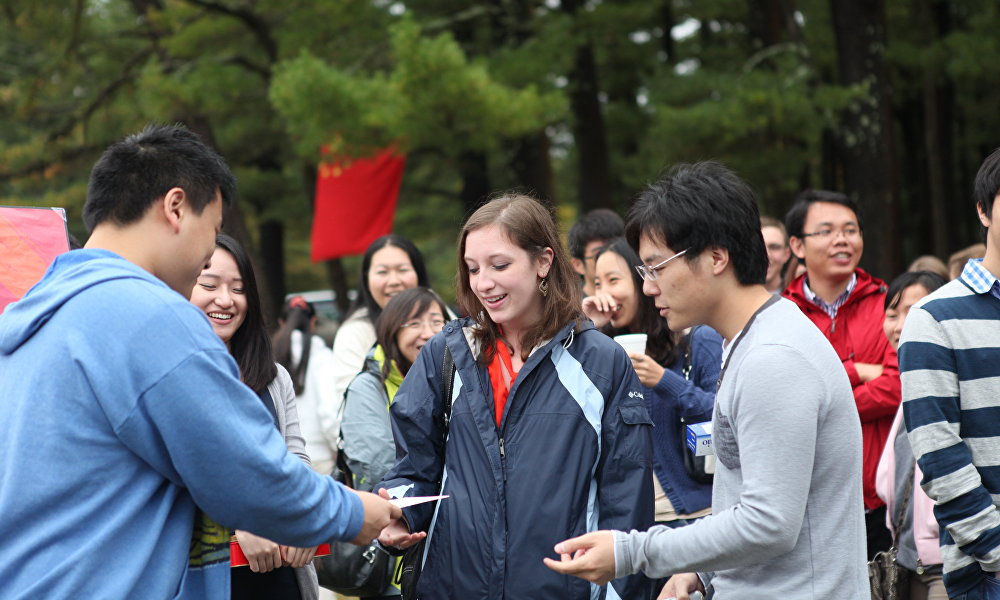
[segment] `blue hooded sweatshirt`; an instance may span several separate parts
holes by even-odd
[[[299,459],[290,455],[263,403],[238,379],[238,368],[200,310],[148,272],[105,250],[78,250],[59,256],[39,283],[0,316],[0,572],[0,598],[229,598],[229,528],[248,530],[283,544],[307,547],[335,539],[348,540],[360,533],[364,513],[359,498],[329,478],[316,475]]]

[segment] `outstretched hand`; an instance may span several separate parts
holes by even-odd
[[[559,561],[545,557],[543,561],[546,566],[557,572],[578,577],[599,585],[603,585],[615,578],[614,536],[612,531],[597,531],[561,542],[555,546],[555,552],[561,556]]]
[[[384,546],[388,546],[403,549],[410,547],[426,537],[426,532],[410,533],[407,525],[401,517],[393,519],[386,527],[384,527],[378,537],[379,542]],[[387,500],[391,499],[388,493],[385,489],[379,489],[379,496]]]
[[[350,490],[358,495],[362,502],[364,513],[364,520],[361,531],[350,543],[361,546],[366,546],[379,536],[381,531],[394,520],[400,519],[402,515],[401,509],[388,502],[388,498],[362,491]]]

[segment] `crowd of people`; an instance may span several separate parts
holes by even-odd
[[[488,200],[467,218],[458,237],[454,308],[433,289],[420,249],[397,233],[374,240],[361,260],[358,305],[340,326],[331,350],[316,333],[316,310],[299,295],[284,303],[276,333],[268,335],[250,255],[235,239],[221,233],[223,207],[233,202],[236,182],[222,157],[181,126],[152,126],[108,148],[92,170],[84,213],[90,237],[84,247],[58,257],[41,281],[0,316],[0,371],[6,396],[0,418],[0,597],[323,598],[312,562],[320,544],[341,540],[368,547],[375,539],[399,564],[369,600],[456,598],[687,599],[697,592],[721,600],[768,598],[869,598],[868,561],[888,551],[907,574],[900,599],[1000,599],[1000,424],[1000,341],[1000,232],[991,226],[1000,186],[1000,150],[986,158],[975,182],[974,206],[986,240],[949,258],[921,257],[888,284],[859,267],[866,241],[862,211],[849,196],[833,191],[804,190],[782,220],[759,215],[755,193],[737,174],[714,162],[675,165],[639,194],[624,218],[606,208],[585,214],[570,228],[565,250],[551,209],[530,196],[508,192]],[[697,458],[686,445],[687,427],[710,422],[713,456]],[[247,568],[230,568],[230,543],[247,556]],[[349,475],[346,486],[331,477],[339,463]],[[404,562],[420,574],[401,585]]]

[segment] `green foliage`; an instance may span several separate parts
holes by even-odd
[[[540,93],[532,84],[517,90],[493,80],[484,61],[470,61],[449,33],[429,37],[423,36],[418,25],[410,20],[404,20],[389,28],[394,63],[388,72],[356,73],[327,63],[307,52],[276,67],[270,97],[296,142],[296,149],[303,158],[315,158],[320,146],[327,145],[333,154],[362,155],[395,140],[404,150],[433,149],[450,157],[463,150],[486,150],[495,147],[501,140],[530,133],[557,117],[565,108],[562,99],[554,93]]]
[[[573,199],[579,178],[570,95],[576,49],[586,43],[593,50],[615,203],[620,208],[665,166],[675,162],[714,158],[731,165],[759,190],[765,211],[779,215],[801,185],[822,185],[821,172],[833,171],[823,137],[840,133],[843,111],[873,102],[867,85],[838,86],[837,47],[828,0],[797,0],[795,20],[781,30],[782,43],[766,47],[752,35],[747,0],[585,1],[575,13],[559,3],[409,0],[401,16],[384,0],[165,0],[150,3],[119,0],[73,0],[55,3],[5,0],[0,19],[0,203],[63,206],[69,210],[71,232],[85,238],[79,218],[89,169],[104,146],[151,121],[184,122],[209,138],[233,166],[239,178],[243,223],[254,237],[258,224],[275,218],[284,224],[289,288],[325,287],[326,272],[307,258],[311,207],[308,167],[319,161],[323,145],[337,154],[360,156],[393,142],[409,154],[395,229],[415,240],[428,256],[437,289],[450,298],[455,261],[453,242],[465,209],[458,200],[463,184],[462,158],[471,152],[486,154],[493,190],[523,185],[514,165],[524,140],[545,133],[549,154],[541,169],[551,173],[560,216],[569,222],[577,212]],[[904,145],[899,130],[906,111],[917,111],[928,86],[954,90],[953,162],[945,167],[956,172],[952,195],[962,195],[984,151],[997,146],[996,81],[1000,76],[1000,5],[990,0],[887,2],[889,75],[896,117],[893,125],[899,165],[920,165],[922,148]],[[683,24],[688,36],[667,40]],[[905,184],[923,173],[900,173]],[[346,264],[352,280],[356,263]]]

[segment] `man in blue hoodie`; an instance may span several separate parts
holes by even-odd
[[[286,545],[309,547],[334,539],[370,543],[400,510],[373,494],[357,493],[315,473],[288,452],[263,403],[239,381],[238,368],[200,310],[186,300],[197,277],[211,257],[225,204],[231,204],[236,182],[224,160],[185,128],[155,125],[110,147],[93,168],[83,215],[91,236],[85,248],[59,256],[39,283],[0,316],[0,564],[0,598],[229,598],[228,528],[247,530]]]

